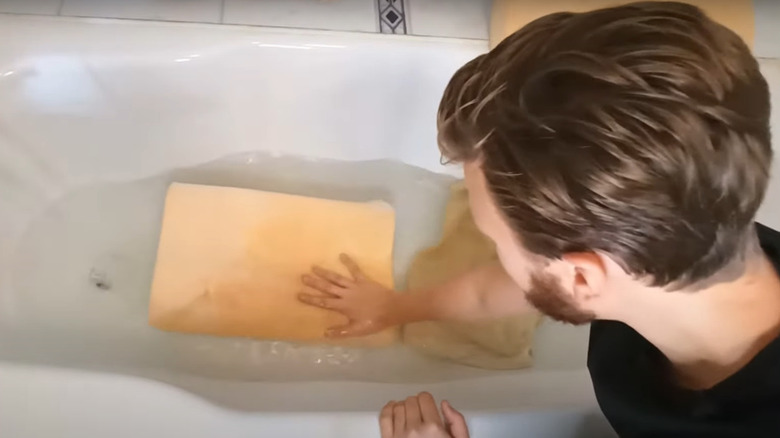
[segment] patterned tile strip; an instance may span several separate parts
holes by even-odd
[[[379,27],[381,33],[396,34],[407,34],[407,19],[405,11],[404,0],[377,0]]]

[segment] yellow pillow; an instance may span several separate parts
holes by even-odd
[[[173,183],[167,195],[149,308],[149,324],[157,328],[177,332],[311,342],[323,341],[325,328],[346,323],[346,318],[338,313],[307,306],[298,302],[296,296],[303,288],[299,278],[315,264],[349,275],[338,260],[339,253],[347,253],[357,261],[368,276],[392,288],[392,252],[395,217],[392,208],[383,203],[357,203],[328,200],[236,188]],[[351,341],[350,345],[379,347],[393,343],[397,337],[396,329]]]

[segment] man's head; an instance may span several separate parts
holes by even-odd
[[[496,242],[501,261],[516,281],[527,289],[529,300],[554,317],[576,323],[608,316],[607,308],[638,286],[687,290],[718,277],[742,259],[754,236],[752,221],[765,193],[771,160],[768,88],[749,49],[736,34],[706,17],[697,7],[678,3],[645,2],[579,14],[562,13],[545,16],[520,29],[487,54],[472,60],[455,74],[445,92],[439,111],[439,142],[445,159],[464,162],[472,207],[478,226]]]

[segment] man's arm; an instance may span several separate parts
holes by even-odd
[[[349,318],[349,325],[331,328],[326,335],[338,337],[356,336],[370,334],[392,326],[427,320],[457,320],[464,321],[500,317],[520,313],[530,308],[523,293],[498,262],[489,264],[460,275],[441,285],[424,290],[398,293],[381,285],[366,277],[353,260],[343,254],[340,258],[350,271],[352,278],[347,278],[331,271],[314,266],[312,274],[304,275],[302,280],[305,285],[324,294],[303,293],[298,297],[304,303],[340,312]]]
[[[523,312],[529,308],[522,291],[497,261],[477,268],[457,276],[442,284],[428,289],[399,293],[396,301],[398,324],[429,320],[449,320],[466,321],[507,316]]]

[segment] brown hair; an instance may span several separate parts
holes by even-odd
[[[767,186],[771,158],[768,87],[750,50],[735,33],[709,19],[698,7],[675,2],[645,2],[581,13],[556,13],[541,18],[520,29],[487,54],[478,57],[459,69],[446,88],[438,114],[439,142],[444,158],[453,161],[480,160],[490,191],[506,219],[529,251],[553,259],[568,252],[599,251],[610,254],[631,274],[650,278],[654,286],[685,286],[712,276],[739,255],[754,233],[752,223]]]

